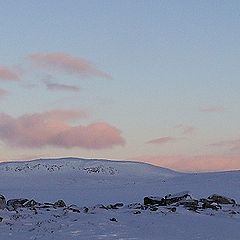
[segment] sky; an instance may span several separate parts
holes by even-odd
[[[240,92],[240,2],[236,0],[223,1],[205,0],[132,1],[89,0],[35,1],[31,0],[13,1],[0,1],[0,161],[20,160],[51,157],[74,156],[78,157],[137,160],[182,171],[210,171],[240,169]]]

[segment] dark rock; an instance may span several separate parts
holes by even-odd
[[[37,202],[36,201],[32,199],[33,200],[30,200],[25,203],[24,202],[24,207],[30,207],[41,206],[41,203]]]
[[[123,203],[118,203],[114,204],[111,204],[107,206],[107,209],[120,209],[118,208],[123,207]]]
[[[176,212],[177,208],[175,207],[171,207],[173,208],[167,208],[171,211],[169,212]]]
[[[154,197],[150,196],[148,197],[144,197],[144,205],[153,205],[166,206],[166,202],[164,198],[158,197]]]
[[[135,214],[141,214],[141,211],[137,210],[138,211],[134,211],[133,214],[137,215]]]
[[[216,194],[214,194],[210,196],[209,195],[208,199],[216,203],[221,204],[235,204],[236,202],[235,200],[227,197]]]
[[[221,205],[214,203],[210,203],[206,202],[202,204],[202,209],[204,209],[209,208],[214,210],[218,210],[222,208]]]
[[[187,208],[196,208],[197,210],[198,206],[198,203],[199,201],[195,199],[190,199],[186,200],[183,200],[177,203],[177,206],[181,205]]]
[[[2,195],[0,195],[0,209],[5,209],[6,207],[6,200],[4,196]]]
[[[99,204],[94,206],[95,210],[97,208],[108,210],[108,208],[102,204]]]
[[[1,216],[0,218],[0,222],[2,222],[3,218]]]
[[[158,207],[150,206],[149,209],[151,211],[157,211],[158,209]]]
[[[68,210],[74,212],[80,213],[80,209],[75,205],[71,205],[67,207],[66,210]]]
[[[25,206],[23,205],[28,201],[30,200],[27,199],[11,199],[7,201],[7,208],[9,211],[13,211],[17,209],[17,208],[21,208]]]
[[[187,191],[183,192],[182,192],[175,194],[171,194],[167,195],[164,197],[155,197],[149,196],[151,197],[145,197],[144,200],[144,205],[154,205],[165,206],[173,204],[183,200],[185,200],[189,198],[191,199],[192,198],[189,192]]]
[[[117,219],[115,218],[111,218],[110,221],[117,222]]]
[[[66,205],[64,201],[63,200],[59,200],[57,201],[53,204],[54,209],[55,208],[67,207],[66,206]]]
[[[88,213],[89,212],[89,208],[85,207],[84,206],[83,211],[84,213]]]
[[[129,204],[127,207],[130,209],[139,209],[143,210],[147,209],[147,206],[143,206],[142,204],[138,203],[131,203],[133,204]]]
[[[124,204],[122,203],[117,203],[113,205],[115,208],[120,208],[124,206]]]
[[[164,198],[166,205],[170,205],[184,200],[191,199],[193,198],[191,197],[190,192],[186,191],[185,191],[183,192],[182,192],[175,194],[170,194],[165,196]]]

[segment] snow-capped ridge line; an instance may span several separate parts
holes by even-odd
[[[137,176],[141,177],[148,176],[154,176],[158,175],[164,177],[173,177],[181,174],[169,169],[156,166],[147,163],[132,161],[115,160],[99,159],[89,159],[69,157],[65,157],[63,158],[36,159],[34,160],[24,161],[4,162],[0,163],[0,172],[4,174],[5,173],[20,173],[18,174],[27,173],[41,174],[50,173],[71,173],[75,172],[83,174],[106,175],[112,176],[116,175],[123,176]]]

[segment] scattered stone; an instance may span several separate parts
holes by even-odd
[[[151,211],[157,211],[158,209],[158,207],[150,206],[149,209]]]
[[[67,210],[71,210],[69,211],[80,213],[80,209],[75,205],[71,205],[66,208],[64,209]]]
[[[117,204],[113,204],[107,205],[107,207],[105,208],[110,209],[120,209],[118,208],[123,207],[124,204],[122,203],[115,203]]]
[[[138,209],[145,210],[149,207],[147,206],[145,206],[140,203],[134,203],[127,205],[127,208],[132,209]]]
[[[115,218],[111,218],[110,221],[117,222],[117,219]]]
[[[171,212],[176,212],[177,208],[176,207],[172,207],[167,209]]]
[[[64,201],[63,200],[59,200],[57,201],[53,204],[54,209],[55,208],[59,208],[66,207],[66,205]]]
[[[85,207],[84,206],[83,211],[84,213],[88,213],[89,212],[89,208]]]
[[[4,196],[2,195],[0,195],[0,209],[2,209],[2,210],[6,208],[6,200]]]
[[[134,211],[133,214],[141,214],[141,211],[137,210],[138,211]]]
[[[98,208],[108,210],[108,208],[102,204],[98,204],[93,207],[94,209]]]

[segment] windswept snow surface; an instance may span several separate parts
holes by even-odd
[[[230,210],[226,207],[220,211],[210,209],[202,213],[187,210],[179,207],[176,212],[171,212],[165,208],[155,211],[144,210],[139,212],[126,206],[132,203],[143,203],[143,197],[148,196],[163,196],[189,190],[196,199],[205,198],[215,193],[227,196],[240,202],[240,171],[213,173],[205,173],[185,174],[143,163],[125,161],[91,160],[73,158],[37,160],[32,161],[0,163],[0,194],[4,195],[6,199],[19,198],[35,199],[40,202],[54,202],[59,199],[63,199],[67,205],[76,204],[81,211],[77,212],[66,211],[60,208],[48,210],[41,209],[36,213],[28,209],[20,209],[17,213],[6,210],[0,210],[0,217],[4,218],[0,224],[0,239],[6,240],[49,239],[69,240],[74,239],[129,239],[149,240],[153,239],[182,240],[204,239],[215,240],[239,240],[240,214],[240,207],[236,205],[234,211],[238,214],[229,214]],[[120,202],[125,205],[119,209],[102,209],[93,206],[101,204],[107,205],[116,203]],[[90,210],[85,214],[83,209],[84,205]]]

